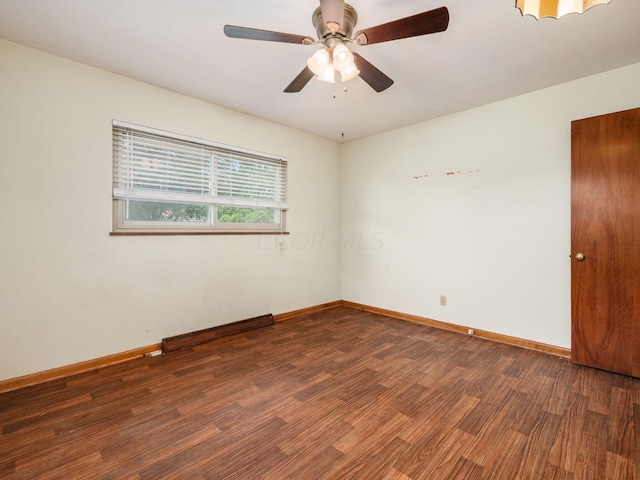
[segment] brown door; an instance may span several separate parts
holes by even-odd
[[[640,377],[640,108],[572,122],[572,218],[571,222],[572,330],[572,360],[578,363],[619,373]]]

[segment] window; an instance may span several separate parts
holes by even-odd
[[[113,121],[113,175],[114,233],[154,233],[231,232],[283,232],[286,208],[287,161],[275,156],[222,145],[208,141]]]

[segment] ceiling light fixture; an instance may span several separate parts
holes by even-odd
[[[353,54],[344,44],[340,43],[332,47],[322,48],[316,51],[307,61],[307,66],[316,76],[320,80],[332,83],[336,83],[336,72],[341,73],[341,80],[345,82],[355,77],[360,73],[355,64],[355,59]]]
[[[559,18],[570,13],[578,13],[580,14],[597,5],[608,4],[612,0],[516,0],[516,7],[521,11],[522,15],[531,15],[538,19],[545,17]]]

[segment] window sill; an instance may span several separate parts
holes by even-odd
[[[168,236],[183,235],[187,236],[200,235],[289,235],[288,231],[225,231],[187,231],[183,232],[177,231],[169,231],[165,232],[157,231],[135,231],[130,232],[110,232],[110,236]]]

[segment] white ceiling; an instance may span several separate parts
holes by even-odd
[[[299,94],[282,93],[317,47],[226,38],[222,31],[225,23],[316,37],[310,16],[319,3],[313,0],[0,0],[0,37],[239,111],[339,141],[348,141],[485,104],[640,61],[640,0],[614,0],[608,5],[594,7],[582,15],[572,14],[557,20],[548,18],[538,21],[529,16],[522,17],[513,0],[347,0],[359,13],[355,31],[446,5],[451,19],[447,32],[361,47],[352,47],[396,82],[383,93],[376,93],[359,78],[349,81],[347,94],[338,86],[335,100],[332,85],[313,79]]]

